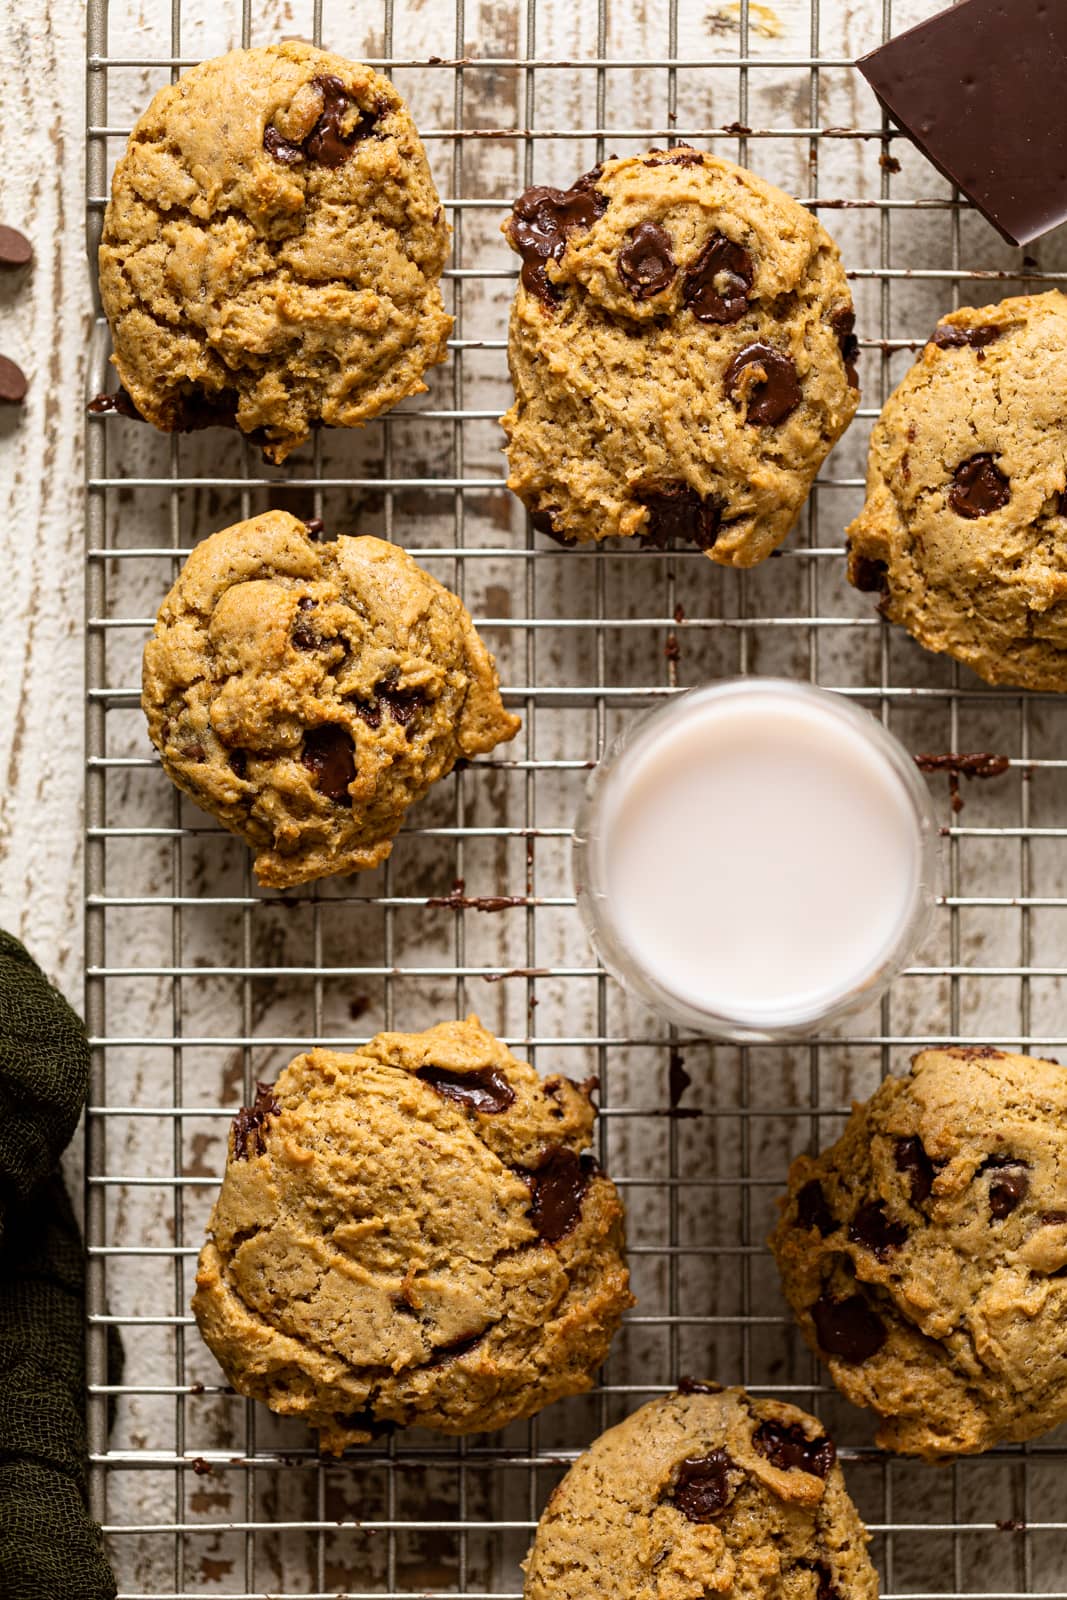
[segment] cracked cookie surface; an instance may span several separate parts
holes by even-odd
[[[689,1384],[683,1392],[649,1403],[593,1442],[550,1496],[526,1562],[525,1600],[704,1600],[709,1595],[760,1596],[762,1600],[877,1600],[877,1579],[866,1553],[867,1534],[846,1489],[833,1445],[818,1421],[789,1404],[752,1398],[742,1390]]]
[[[471,1018],[415,1034],[383,1033],[351,1055],[316,1049],[294,1060],[233,1123],[226,1171],[200,1258],[193,1308],[202,1334],[235,1388],[283,1414],[299,1416],[318,1432],[321,1449],[337,1453],[389,1424],[420,1425],[455,1434],[494,1429],[589,1387],[630,1298],[623,1249],[623,1212],[616,1189],[587,1153],[595,1114],[586,1090],[557,1075],[543,1079]]]
[[[888,401],[871,435],[865,507],[848,529],[850,581],[859,589],[882,593],[880,610],[929,650],[949,654],[990,682],[1040,690],[1067,691],[1067,314],[1067,295],[1055,291],[954,312],[939,324],[919,358]]]
[[[517,399],[504,418],[511,489],[527,504],[536,526],[565,542],[635,535],[660,545],[673,538],[695,542],[716,562],[745,568],[760,562],[782,542],[795,522],[822,461],[854,415],[858,403],[852,302],[836,246],[809,211],[750,172],[704,152],[681,146],[603,163],[566,191],[532,188],[517,200],[503,230],[523,262],[510,322],[509,361]]]
[[[459,761],[488,751],[517,732],[520,720],[502,707],[495,666],[461,602],[396,546],[368,536],[315,543],[304,522],[274,510],[210,536],[194,549],[162,607],[144,654],[142,700],[151,739],[172,782],[254,848],[259,882],[277,888],[374,867],[388,856],[407,809]]]
[[[451,319],[444,311],[438,283],[449,248],[449,232],[417,132],[393,84],[364,66],[297,41],[236,51],[203,63],[157,94],[136,125],[114,175],[99,255],[101,294],[114,341],[114,365],[139,414],[166,432],[228,421],[254,437],[276,463],[307,438],[312,424],[354,427],[422,389],[425,369],[444,360]]]
[[[1050,1062],[977,1046],[924,1051],[915,1058],[909,1077],[887,1079],[866,1104],[855,1106],[842,1138],[817,1158],[801,1157],[793,1164],[781,1220],[771,1240],[785,1292],[808,1342],[828,1365],[836,1385],[852,1401],[878,1412],[878,1442],[887,1449],[932,1458],[983,1451],[1000,1442],[1026,1440],[1067,1420],[1064,1364],[1067,1359],[1067,1069]]]

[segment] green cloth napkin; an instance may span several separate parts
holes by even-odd
[[[84,1248],[57,1163],[76,1126],[88,1087],[89,1049],[82,1024],[16,939],[0,930],[0,1595],[6,1600],[111,1600],[117,1588],[103,1555],[100,1531],[88,1516],[84,1344]]]

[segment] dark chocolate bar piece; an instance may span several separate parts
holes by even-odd
[[[958,5],[905,32],[857,62],[888,113],[944,175],[961,189],[1010,243],[1023,246],[1067,219],[1067,0],[964,0]]]

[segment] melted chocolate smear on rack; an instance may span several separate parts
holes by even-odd
[[[704,499],[687,483],[679,481],[635,491],[637,500],[648,509],[648,521],[640,536],[645,542],[662,549],[673,539],[681,539],[694,544],[703,551],[711,550],[717,539],[721,524],[722,509],[717,501]]]
[[[337,804],[347,804],[349,800],[349,787],[356,775],[353,740],[347,730],[336,724],[327,724],[308,730],[305,734],[301,759],[305,767],[315,775],[317,789],[326,797]]]
[[[735,323],[744,315],[754,280],[753,264],[749,251],[717,232],[706,243],[686,273],[683,285],[683,302],[699,321],[722,325]]]
[[[908,1179],[910,1198],[913,1205],[919,1207],[929,1198],[936,1173],[935,1165],[926,1152],[921,1139],[917,1136],[900,1137],[896,1142],[894,1156],[896,1169]]]
[[[442,1097],[484,1114],[501,1114],[515,1102],[515,1092],[502,1074],[491,1068],[478,1069],[467,1073],[458,1073],[445,1068],[430,1065],[417,1070],[416,1077],[426,1083]]]
[[[766,1420],[753,1432],[753,1444],[756,1450],[780,1471],[801,1470],[825,1481],[836,1460],[836,1450],[832,1440],[826,1434],[810,1439],[800,1424],[786,1424],[776,1420]]]
[[[732,399],[741,384],[742,375],[750,368],[760,369],[763,375],[747,387],[747,421],[752,425],[773,426],[785,420],[801,403],[801,391],[792,357],[765,342],[757,341],[745,347],[733,359],[725,372],[724,385],[727,393]]]
[[[1011,499],[1010,481],[997,467],[992,454],[983,452],[971,457],[956,468],[948,495],[949,505],[956,514],[968,520],[980,519],[1004,507]]]
[[[647,299],[667,289],[673,281],[677,271],[677,265],[673,256],[671,236],[662,228],[652,221],[644,221],[636,227],[618,257],[619,276],[634,299],[640,301]]]
[[[558,303],[559,293],[547,277],[546,264],[550,259],[559,260],[563,255],[568,237],[574,233],[588,231],[608,207],[608,199],[596,189],[595,184],[602,170],[598,166],[581,177],[566,191],[544,186],[530,187],[514,202],[508,228],[509,238],[522,259],[521,279],[525,288],[548,306]]]
[[[963,808],[964,802],[960,793],[960,777],[986,779],[1002,776],[1010,767],[1010,757],[984,752],[962,754],[950,753],[939,754],[927,753],[917,754],[914,759],[920,770],[927,774],[947,772],[952,810],[958,814]]]
[[[733,1496],[739,1469],[725,1449],[717,1449],[701,1457],[685,1458],[679,1466],[673,1487],[668,1497],[689,1521],[695,1523],[709,1523],[726,1508]]]
[[[266,1149],[265,1133],[270,1117],[279,1113],[281,1108],[274,1094],[274,1085],[257,1082],[254,1103],[249,1107],[241,1107],[232,1124],[234,1158],[240,1160],[248,1159],[250,1142],[256,1154],[263,1155]]]
[[[858,1365],[872,1356],[884,1345],[887,1335],[884,1323],[858,1293],[840,1300],[825,1293],[810,1307],[819,1346],[827,1354]]]
[[[817,1228],[822,1237],[826,1237],[837,1229],[838,1225],[831,1212],[821,1184],[818,1180],[811,1180],[800,1189],[797,1198],[797,1225],[806,1230]]]
[[[265,128],[262,146],[273,159],[283,165],[292,166],[306,160],[315,165],[332,169],[341,166],[350,156],[356,144],[369,137],[389,106],[380,99],[372,111],[363,111],[336,75],[323,75],[312,78],[311,83],[322,95],[323,109],[313,128],[303,141],[296,142],[285,139],[272,124]],[[355,123],[345,130],[353,106],[359,112]]]
[[[528,904],[528,898],[521,896],[469,896],[465,894],[465,880],[461,878],[455,880],[453,887],[448,895],[427,897],[426,903],[428,907],[453,909],[458,910],[471,909],[481,912],[497,912],[519,906]]]
[[[583,1200],[589,1182],[599,1169],[594,1159],[588,1154],[579,1156],[565,1146],[552,1146],[546,1151],[538,1169],[521,1173],[531,1190],[530,1217],[540,1238],[549,1243],[556,1243],[574,1228],[580,1218]]]
[[[908,1230],[904,1225],[890,1221],[885,1214],[884,1201],[864,1203],[857,1211],[848,1227],[848,1240],[867,1249],[881,1262],[886,1261],[892,1252],[907,1242]]]

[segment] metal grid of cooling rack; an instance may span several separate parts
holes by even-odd
[[[1025,258],[1003,245],[884,122],[850,64],[861,51],[938,9],[939,0],[643,0],[375,0],[356,17],[336,0],[90,2],[88,8],[88,238],[93,253],[110,170],[137,111],[185,66],[228,47],[302,34],[391,72],[411,104],[454,227],[451,357],[422,398],[350,437],[323,436],[276,471],[230,434],[166,439],[114,415],[87,423],[87,1011],[95,1052],[88,1127],[89,1359],[94,1512],[105,1525],[122,1597],[519,1595],[519,1561],[553,1482],[594,1434],[689,1371],[793,1398],[820,1413],[837,1437],[851,1490],[871,1528],[884,1596],[1066,1594],[1063,1435],[937,1470],[880,1455],[866,1417],[836,1399],[790,1325],[763,1243],[790,1156],[834,1137],[847,1107],[923,1043],[956,1038],[1049,1050],[1067,1045],[1064,707],[1055,698],[994,692],[887,629],[843,582],[843,527],[859,504],[868,423],[938,316],[950,307],[1067,279],[1067,250],[1055,236]],[[310,1041],[350,1045],[389,1025],[413,1028],[471,1009],[541,1068],[601,1077],[600,1155],[626,1195],[637,1308],[619,1337],[597,1391],[497,1435],[452,1442],[414,1431],[323,1465],[303,1434],[230,1393],[200,1343],[187,1311],[196,1252],[224,1157],[227,1120],[254,1085]],[[865,403],[781,557],[748,574],[723,573],[692,551],[559,550],[532,534],[505,488],[495,419],[509,402],[504,349],[513,264],[496,231],[511,197],[530,181],[565,183],[600,157],[678,138],[739,158],[810,203],[840,240],[859,309]],[[650,698],[728,671],[782,672],[843,690],[869,706],[915,751],[997,750],[1012,758],[1006,776],[965,787],[962,815],[943,792],[946,894],[919,964],[846,1033],[777,1049],[718,1048],[669,1033],[597,970],[576,926],[567,862],[568,834],[584,775],[621,719]],[[517,744],[444,782],[412,818],[384,870],[280,897],[254,888],[243,848],[172,792],[149,749],[137,708],[138,655],[157,606],[194,538],[271,504],[400,541],[464,596],[500,661],[508,701],[525,719]],[[106,329],[96,322],[92,386],[107,388]],[[126,1344],[125,1374],[107,1364],[112,1325]]]

